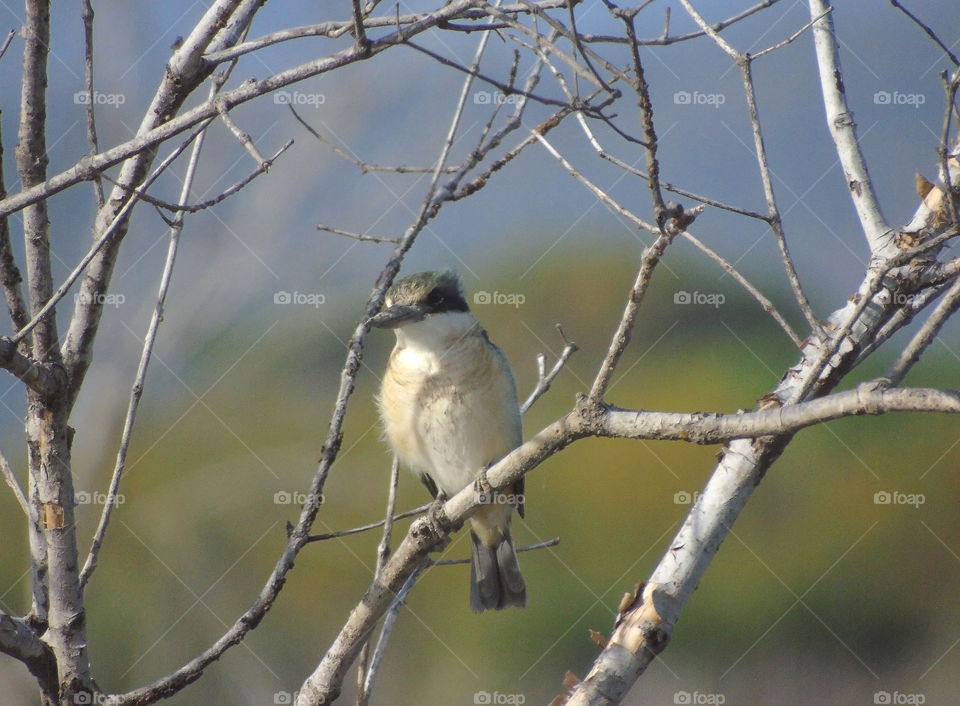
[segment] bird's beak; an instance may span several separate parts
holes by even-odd
[[[386,328],[396,328],[405,324],[414,322],[421,321],[425,318],[426,314],[422,309],[414,306],[398,305],[386,308],[379,313],[369,319],[369,325],[373,327]]]

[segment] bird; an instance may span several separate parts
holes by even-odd
[[[484,504],[468,519],[472,541],[470,608],[475,612],[525,606],[527,597],[511,533],[513,511],[524,517],[524,484],[522,478],[512,486],[490,494],[485,470],[522,443],[522,427],[515,380],[506,358],[468,307],[461,278],[451,270],[411,274],[395,282],[387,291],[382,310],[370,319],[371,326],[395,330],[396,339],[377,399],[385,436],[396,457],[418,477],[435,499],[451,497],[473,482]]]

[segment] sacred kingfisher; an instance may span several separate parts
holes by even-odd
[[[377,400],[387,439],[397,457],[419,477],[433,496],[452,496],[477,480],[485,470],[522,443],[521,421],[515,381],[505,356],[469,310],[459,276],[450,271],[415,273],[396,282],[387,292],[383,310],[370,320],[373,326],[395,329],[396,340]],[[472,546],[470,607],[477,612],[526,604],[526,592],[510,531],[513,510],[524,516],[523,478],[511,488],[484,495],[484,504],[469,518]]]

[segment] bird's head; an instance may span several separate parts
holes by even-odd
[[[462,281],[457,274],[449,270],[434,272],[423,272],[410,275],[397,281],[387,292],[382,311],[370,319],[370,326],[395,329],[411,323],[423,321],[434,315],[469,311],[464,294]]]

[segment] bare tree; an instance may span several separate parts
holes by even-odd
[[[455,0],[421,12],[379,11],[379,0],[353,0],[351,17],[249,37],[264,0],[215,0],[175,46],[133,138],[101,148],[95,121],[94,16],[91,0],[83,2],[86,115],[89,154],[57,173],[49,173],[47,125],[51,35],[50,0],[25,0],[25,21],[17,38],[9,34],[0,54],[22,50],[23,68],[15,159],[19,188],[7,194],[0,174],[0,276],[13,332],[0,338],[0,365],[21,382],[26,398],[27,489],[1,454],[0,469],[23,510],[29,541],[32,606],[25,616],[0,613],[0,651],[22,662],[36,679],[44,704],[89,703],[148,704],[178,693],[259,625],[276,601],[297,556],[310,541],[326,482],[341,449],[343,426],[361,363],[369,322],[416,241],[441,210],[494,185],[523,151],[541,149],[607,207],[653,239],[640,256],[636,277],[594,379],[572,408],[485,473],[493,489],[511,485],[551,456],[586,436],[724,444],[710,479],[652,575],[622,602],[612,634],[583,679],[568,679],[558,703],[617,703],[669,641],[677,618],[754,489],[800,429],[838,418],[900,411],[959,413],[960,392],[901,386],[904,379],[960,304],[960,261],[944,248],[958,234],[956,95],[960,80],[956,58],[936,33],[911,16],[935,41],[955,68],[945,75],[937,184],[924,182],[913,220],[903,226],[887,224],[869,174],[846,95],[830,5],[824,0],[809,0],[809,21],[765,49],[746,51],[724,30],[775,5],[767,0],[713,24],[688,0],[679,0],[698,30],[676,35],[667,11],[662,35],[639,37],[636,22],[652,0],[628,8],[603,0],[618,32],[596,36],[578,27],[579,6],[559,0],[522,0],[516,4]],[[320,458],[296,524],[256,600],[207,648],[157,680],[122,694],[101,690],[88,658],[84,594],[105,545],[181,239],[189,214],[215,207],[269,171],[291,144],[267,151],[247,134],[232,109],[310,78],[364,62],[402,46],[464,75],[461,89],[438,153],[426,166],[377,166],[340,152],[363,170],[428,176],[419,209],[401,234],[354,233],[332,224],[318,229],[391,248],[356,319]],[[734,278],[798,348],[798,360],[750,413],[669,413],[616,408],[605,399],[659,266],[678,237],[687,240]],[[858,288],[824,320],[814,311],[795,266],[771,171],[753,73],[755,64],[797,40],[813,45],[827,123],[871,257]],[[106,502],[86,556],[75,523],[71,414],[94,358],[93,348],[133,209],[146,204],[157,208],[170,227],[163,273],[130,394]],[[665,180],[658,153],[658,124],[645,67],[649,51],[690,41],[715,42],[739,73],[765,207],[761,212],[693,192]],[[383,528],[375,578],[298,692],[299,706],[333,702],[360,657],[359,700],[367,702],[400,605],[438,549],[479,504],[470,487],[450,499],[416,522],[396,547],[391,547],[397,477],[395,467],[385,521],[337,534]],[[720,209],[769,228],[778,244],[781,264],[807,331],[797,331],[766,294],[702,240],[693,227],[705,209]],[[97,207],[89,249],[60,283],[53,276],[48,203],[90,181]],[[247,176],[212,199],[190,202],[207,130],[215,122],[225,126],[255,163]],[[647,188],[649,203],[623,202],[590,180],[551,133],[562,123],[571,123],[597,156]],[[338,49],[264,77],[231,82],[231,72],[241,58],[310,36],[350,40]],[[886,375],[847,390],[837,389],[883,342],[919,318],[919,325]],[[451,160],[466,104],[481,85],[490,111],[479,139],[463,161]],[[421,36],[477,34],[475,53],[467,64],[436,52]],[[186,177],[175,204],[150,192],[159,176],[183,159]],[[540,381],[523,408],[545,393],[577,346],[564,338],[565,348],[550,370],[540,359]],[[508,43],[515,56],[505,72],[483,61],[493,37]],[[76,300],[65,331],[58,330],[56,312],[72,289]],[[16,257],[9,230],[22,221],[24,256]],[[534,125],[525,119],[532,104],[551,111]],[[325,141],[321,131],[297,114],[308,138]],[[636,105],[638,124],[617,115]],[[520,56],[534,61],[534,69],[520,75]]]

